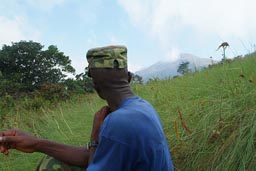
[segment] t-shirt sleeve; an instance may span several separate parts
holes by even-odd
[[[123,171],[128,170],[130,169],[126,167],[129,166],[129,160],[129,156],[128,145],[120,142],[114,141],[110,139],[105,137],[100,137],[102,138],[98,147],[96,151],[95,152],[93,161],[88,167],[86,171]]]

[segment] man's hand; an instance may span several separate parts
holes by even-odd
[[[98,141],[99,139],[99,134],[98,136],[100,128],[106,116],[111,112],[109,107],[107,106],[105,106],[103,107],[97,112],[96,112],[94,116],[93,127],[91,134],[91,140],[93,140]]]
[[[9,153],[9,149],[16,149],[16,150],[28,153],[31,153],[36,151],[36,146],[39,140],[38,138],[28,134],[20,130],[16,129],[12,129],[6,131],[0,132],[0,152],[7,155]]]
[[[99,134],[100,128],[103,122],[106,117],[111,111],[109,106],[106,106],[102,107],[99,111],[95,113],[94,117],[93,126],[91,134],[91,140],[98,141],[99,141]],[[94,155],[96,148],[97,147],[93,147],[89,149],[90,153],[89,155],[88,166],[91,162],[92,163]]]
[[[86,147],[74,146],[62,144],[47,140],[38,138],[20,130],[16,129],[12,129],[6,131],[0,132],[0,152],[7,154],[9,153],[9,149],[14,149],[18,150],[22,152],[30,153],[35,152],[40,152],[53,157],[68,164],[73,165],[84,167],[88,167],[89,152]]]

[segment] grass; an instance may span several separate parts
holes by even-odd
[[[145,86],[135,87],[137,93],[148,100],[155,106],[161,117],[170,147],[172,154],[176,170],[250,170],[256,169],[256,128],[256,73],[255,69],[256,65],[256,56],[252,55],[242,59],[238,59],[228,63],[224,63],[196,73],[186,75],[182,77],[174,79],[162,81],[154,81]]]
[[[176,171],[212,170],[212,171],[235,170],[254,170],[256,167],[256,73],[255,69],[256,65],[256,55],[250,55],[245,58],[213,66],[208,69],[178,78],[160,81],[152,81],[145,85],[133,85],[133,89],[136,94],[144,98],[153,104],[161,117],[164,129],[171,151]],[[17,110],[12,114],[10,113],[6,116],[2,125],[2,129],[6,129],[12,127],[18,127],[38,136],[65,143],[77,145],[83,145],[88,141],[94,112],[106,103],[102,101],[94,94],[80,97],[68,102],[59,104],[49,110],[45,108],[36,113],[24,110]],[[0,170],[8,171],[23,170],[34,170],[35,166],[42,156],[41,154],[25,154],[13,151],[8,157],[0,156]]]
[[[76,145],[85,145],[89,139],[91,130],[92,124],[93,115],[96,109],[100,108],[105,103],[101,100],[94,94],[94,95],[78,97],[72,100],[65,103],[57,104],[54,108],[48,109],[42,108],[39,112],[35,113],[30,111],[17,111],[17,113],[11,114],[6,116],[1,129],[6,129],[14,127],[20,128],[34,135],[52,140],[59,142]],[[36,166],[42,157],[42,154],[37,153],[29,154],[20,153],[13,150],[7,157],[0,155],[0,171],[7,171],[34,170]]]

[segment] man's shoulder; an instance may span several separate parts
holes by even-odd
[[[121,103],[116,111],[117,112],[127,112],[127,111],[136,109],[139,110],[149,109],[153,109],[153,106],[146,100],[138,96],[132,96],[134,97],[127,98],[122,101],[122,103]],[[122,110],[123,109],[125,110]]]

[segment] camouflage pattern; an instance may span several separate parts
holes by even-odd
[[[36,171],[85,171],[85,168],[78,167],[69,165],[50,156],[44,156],[43,158],[37,167]]]
[[[116,60],[119,65],[118,64],[118,68],[127,68],[127,48],[124,46],[109,46],[105,47],[90,49],[87,53],[86,57],[89,64],[88,68],[114,68],[116,62],[115,62]]]

